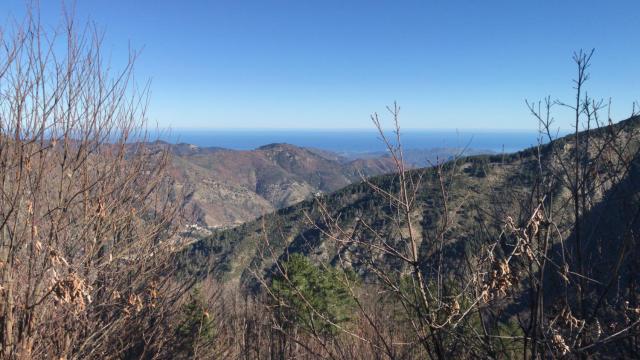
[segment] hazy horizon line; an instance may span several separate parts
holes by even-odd
[[[197,127],[159,127],[152,131],[218,131],[223,132],[227,131],[240,132],[251,132],[266,131],[275,132],[279,131],[302,132],[369,132],[376,133],[379,131],[374,128],[283,128],[255,127],[255,128]],[[539,129],[528,128],[401,128],[400,132],[426,132],[430,131],[437,132],[489,132],[512,132],[535,133],[539,132]],[[384,132],[391,132],[395,129],[385,128]]]

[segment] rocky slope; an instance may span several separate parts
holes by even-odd
[[[292,205],[316,195],[335,191],[361,178],[391,172],[394,166],[390,159],[382,157],[366,159],[349,160],[327,152],[314,151],[287,144],[270,144],[251,151],[241,151],[218,148],[205,148],[187,144],[171,145],[172,157],[170,172],[176,180],[178,189],[183,189],[190,194],[188,207],[199,224],[214,227],[227,227],[243,223],[281,208]]]

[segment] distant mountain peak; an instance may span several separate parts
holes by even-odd
[[[284,143],[272,143],[261,146],[255,149],[258,150],[270,150],[291,149],[303,149],[303,148],[292,144],[286,143],[282,142]]]
[[[348,163],[336,154],[325,152],[321,155],[317,151],[286,143],[273,143],[262,146],[254,150],[238,150],[204,147],[181,143],[171,147],[172,158],[172,170],[178,182],[177,186],[192,190],[193,194],[189,201],[197,222],[204,225],[224,227],[252,220],[259,216],[307,199],[320,192],[330,193],[361,179],[359,174],[378,175],[392,171],[392,162],[388,159],[367,159],[357,163]]]

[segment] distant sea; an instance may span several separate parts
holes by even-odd
[[[384,145],[375,131],[363,130],[243,130],[174,130],[169,133],[161,133],[158,137],[163,140],[173,143],[187,143],[203,147],[219,147],[240,150],[249,150],[273,143],[286,143],[299,146],[316,148],[344,154],[371,153],[385,150]],[[533,146],[537,143],[538,134],[534,131],[513,131],[465,130],[461,131],[451,130],[406,130],[401,133],[401,140],[405,149],[460,148],[467,147],[471,149],[495,152],[513,152]]]

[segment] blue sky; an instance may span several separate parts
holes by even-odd
[[[76,13],[82,19],[90,18],[106,31],[105,49],[116,65],[125,58],[129,44],[143,51],[136,68],[137,79],[153,81],[149,120],[175,128],[370,128],[369,113],[380,111],[395,100],[402,106],[402,123],[405,128],[537,129],[524,104],[524,99],[537,100],[547,95],[570,100],[574,67],[570,59],[573,50],[596,48],[589,93],[599,97],[613,97],[614,117],[621,118],[629,114],[633,100],[640,100],[640,48],[637,43],[640,32],[640,0],[604,1],[574,0],[552,1],[487,0],[479,1],[273,0],[167,1],[77,0]],[[11,16],[20,18],[24,8],[23,0],[3,0],[0,4],[1,19],[5,25]],[[61,1],[40,1],[43,21],[52,25],[60,19]],[[558,112],[558,124],[568,124],[563,112]]]

